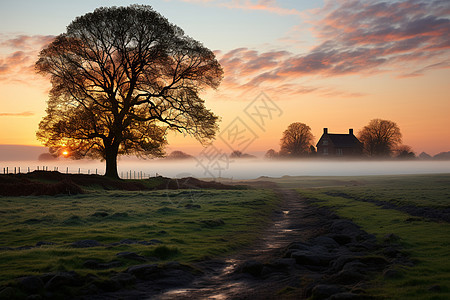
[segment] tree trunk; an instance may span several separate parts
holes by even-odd
[[[106,163],[106,169],[105,176],[111,178],[117,179],[119,178],[117,170],[117,163],[118,147],[111,146],[106,149],[106,159],[105,157]]]

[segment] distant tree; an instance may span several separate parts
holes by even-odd
[[[173,151],[165,158],[168,159],[175,160],[188,159],[192,159],[193,157],[193,156],[186,153],[182,151],[176,150],[177,151]]]
[[[285,156],[297,157],[304,156],[310,153],[310,147],[312,146],[313,136],[311,132],[311,128],[305,124],[297,122],[298,123],[291,123],[288,127],[283,133],[281,140],[281,144],[280,155]]]
[[[264,158],[265,157],[267,159],[273,159],[277,157],[278,157],[278,153],[273,149],[269,149],[265,154]]]
[[[432,159],[432,156],[425,152],[423,152],[419,154],[418,158],[424,160],[428,160]]]
[[[415,153],[413,152],[411,147],[407,145],[400,145],[395,149],[396,157],[396,158],[401,159],[412,159],[416,158]]]
[[[47,114],[40,123],[37,138],[56,153],[65,148],[72,158],[88,157],[106,159],[106,176],[117,178],[117,156],[132,154],[147,157],[163,156],[168,129],[183,132],[193,136],[204,144],[216,136],[218,117],[206,108],[198,92],[207,87],[217,88],[224,73],[213,52],[199,42],[185,35],[182,29],[172,24],[149,6],[133,5],[128,7],[97,8],[94,12],[77,18],[67,27],[67,32],[60,35],[40,53],[35,69],[42,74],[50,76],[52,87],[49,96]]]
[[[255,156],[250,154],[244,153],[240,152],[242,151],[236,150],[234,151],[230,154],[230,158],[255,158]]]
[[[396,123],[388,120],[377,119],[373,119],[359,133],[358,138],[363,143],[365,152],[370,156],[377,157],[387,157],[391,156],[396,148],[402,141],[402,135],[398,126]]]
[[[38,160],[41,161],[49,161],[56,160],[57,157],[56,156],[49,153],[43,153],[39,155]]]
[[[450,151],[446,152],[443,152],[439,153],[434,156],[433,155],[433,159],[438,160],[450,160]]]

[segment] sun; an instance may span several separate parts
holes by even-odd
[[[68,156],[69,154],[70,153],[66,150],[65,149],[62,153],[63,156]]]

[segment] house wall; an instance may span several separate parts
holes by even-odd
[[[362,144],[357,144],[353,147],[338,147],[333,144],[332,140],[328,137],[328,133],[326,127],[322,136],[316,146],[317,150],[317,155],[325,157],[340,157],[361,156],[363,151],[362,150]],[[353,130],[350,130],[349,134],[353,134]]]
[[[331,144],[328,145],[318,145],[317,148],[317,154],[320,156],[331,156],[335,157],[344,156],[358,156],[362,155],[362,151],[360,148],[356,147],[335,147],[335,146]]]
[[[331,141],[327,136],[326,134],[323,134],[317,145],[317,155],[322,156],[334,156],[336,151],[334,146]]]

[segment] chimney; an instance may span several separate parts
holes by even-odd
[[[328,134],[328,128],[323,128],[323,134]]]
[[[352,135],[353,135],[353,129],[349,129],[349,134]]]

